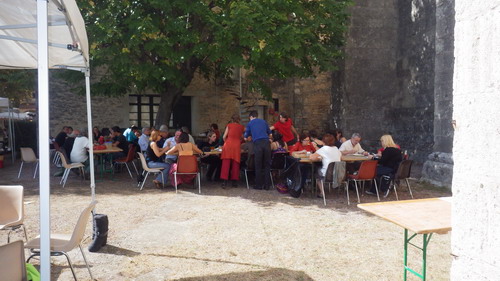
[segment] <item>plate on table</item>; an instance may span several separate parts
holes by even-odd
[[[360,157],[367,157],[365,155],[361,154],[351,154],[351,156]]]

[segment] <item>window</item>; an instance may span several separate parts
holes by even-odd
[[[156,115],[159,105],[161,99],[159,95],[129,95],[129,120],[130,124],[134,124],[139,127],[153,126]]]

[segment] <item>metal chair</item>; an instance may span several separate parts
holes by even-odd
[[[58,151],[55,153],[59,154],[59,158],[61,159],[61,163],[62,165],[65,170],[61,179],[60,184],[63,184],[63,189],[65,186],[65,184],[69,175],[70,171],[75,168],[79,169],[82,176],[85,177],[84,164],[80,163],[68,163],[65,156],[62,152]]]
[[[51,234],[50,240],[51,250],[50,252],[51,256],[59,256],[64,255],[67,259],[69,265],[75,280],[77,280],[72,263],[67,253],[77,247],[79,247],[92,281],[94,280],[87,260],[81,244],[85,233],[86,226],[92,211],[97,203],[96,201],[92,201],[81,213],[75,226],[72,234]],[[33,256],[40,256],[40,238],[36,236],[36,238],[27,242],[25,248],[29,249],[32,253],[27,261],[28,263]]]
[[[22,147],[20,148],[21,154],[21,158],[22,160],[18,175],[18,178],[20,178],[20,175],[22,171],[24,163],[36,163],[35,167],[35,171],[33,177],[34,179],[36,176],[39,161],[38,159],[33,151],[33,149],[29,147]]]
[[[178,156],[177,165],[177,170],[173,172],[175,186],[176,194],[177,192],[177,175],[185,175],[192,174],[196,175],[198,183],[199,191],[200,195],[201,193],[201,176],[198,167],[198,161],[196,156],[194,155],[180,155]]]
[[[376,180],[375,181],[376,174],[376,170],[378,161],[376,160],[368,160],[362,162],[360,168],[357,175],[349,175],[348,178],[348,185],[351,180],[355,181],[354,182],[358,200],[358,203],[360,203],[360,200],[358,187],[357,182],[363,182],[363,188],[364,186],[364,182],[366,181],[370,181],[374,182],[377,195],[378,201],[380,201],[379,192]]]
[[[346,193],[347,195],[348,205],[350,205],[349,194],[348,184],[345,180],[346,176],[346,162],[342,161],[338,161],[334,162],[330,162],[328,166],[326,172],[325,177],[320,178],[320,187],[325,207],[326,205],[326,199],[324,185],[326,183],[328,183],[330,189],[333,183],[334,188],[339,187],[343,184],[345,184]]]
[[[392,180],[392,185],[394,189],[396,195],[396,199],[399,200],[397,192],[397,187],[399,184],[400,180],[405,180],[411,197],[413,200],[413,196],[411,188],[408,179],[410,177],[412,162],[413,164],[413,160],[403,160],[399,165],[398,169]]]
[[[23,223],[24,219],[24,199],[23,186],[17,185],[7,186],[9,185],[2,185],[0,188],[0,230],[9,230],[7,239],[7,243],[11,242],[10,241],[10,236],[11,232],[18,229],[22,227],[24,232],[24,235],[27,241],[28,239],[25,227]]]
[[[131,178],[133,179],[133,178],[132,174],[128,165],[128,163],[132,163],[135,169],[137,176],[139,173],[136,166],[134,162],[135,159],[136,147],[134,144],[129,144],[129,148],[128,153],[126,157],[115,160],[115,165],[125,165],[128,171]]]
[[[3,245],[0,246],[0,272],[1,274],[0,279],[3,280],[27,281],[27,275],[24,251],[23,244],[24,243],[20,240],[14,242]]]
[[[150,173],[161,173],[162,175],[162,183],[165,181],[162,172],[163,168],[149,168],[147,164],[146,160],[143,154],[139,152],[136,153],[139,155],[139,156],[141,163],[143,171],[142,170],[142,174],[143,176],[146,171],[146,174],[141,184],[141,182],[138,183],[138,187],[140,184],[140,190],[142,190],[145,182],[146,182],[147,178]]]

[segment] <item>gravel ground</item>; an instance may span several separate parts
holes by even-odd
[[[150,181],[140,192],[125,170],[111,180],[108,176],[96,184],[97,212],[109,215],[109,229],[108,245],[95,254],[85,250],[96,280],[332,280],[401,280],[403,271],[403,228],[366,213],[352,204],[348,207],[345,193],[327,192],[327,207],[323,206],[322,199],[314,198],[307,192],[299,200],[275,191],[246,190],[243,178],[238,188],[222,189],[219,183],[202,182],[202,195],[192,186],[182,186],[177,194],[171,187],[158,191]],[[59,184],[59,178],[51,177],[51,233],[71,233],[80,212],[90,201],[89,180],[83,181],[72,173],[64,189]],[[27,164],[20,179],[16,179],[20,162],[13,164],[6,162],[4,168],[0,170],[0,184],[19,184],[25,186],[25,224],[30,238],[35,237],[39,230],[39,183],[31,178],[33,169]],[[449,280],[449,272],[452,258],[450,254],[450,234],[433,236],[428,249],[428,280]],[[413,180],[411,184],[416,198],[450,196],[449,191],[433,187]],[[52,257],[52,280],[73,280],[69,267],[63,257]],[[91,280],[78,250],[73,250],[69,254],[75,266],[79,280]],[[420,257],[417,250],[410,250],[409,261],[416,269],[420,268]],[[91,226],[89,222],[84,243],[85,248],[90,242]],[[376,197],[366,195],[361,198],[363,203],[376,201]],[[402,187],[399,199],[409,199],[409,193]],[[0,241],[6,241],[6,231],[1,231]],[[385,201],[395,199],[393,192]],[[13,237],[22,239],[21,233],[16,233]],[[351,201],[356,194],[351,190]],[[33,259],[32,264],[38,265],[38,261]]]

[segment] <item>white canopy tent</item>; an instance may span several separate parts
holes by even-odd
[[[39,139],[40,179],[40,202],[41,276],[42,280],[50,280],[50,169],[49,140],[49,81],[48,68],[54,68],[71,69],[81,71],[85,74],[86,87],[88,131],[92,132],[90,93],[90,88],[88,43],[84,21],[76,4],[75,0],[0,0],[0,68],[7,69],[38,69],[38,95]],[[95,200],[95,184],[92,145],[89,154],[90,160],[91,186],[92,200]]]

